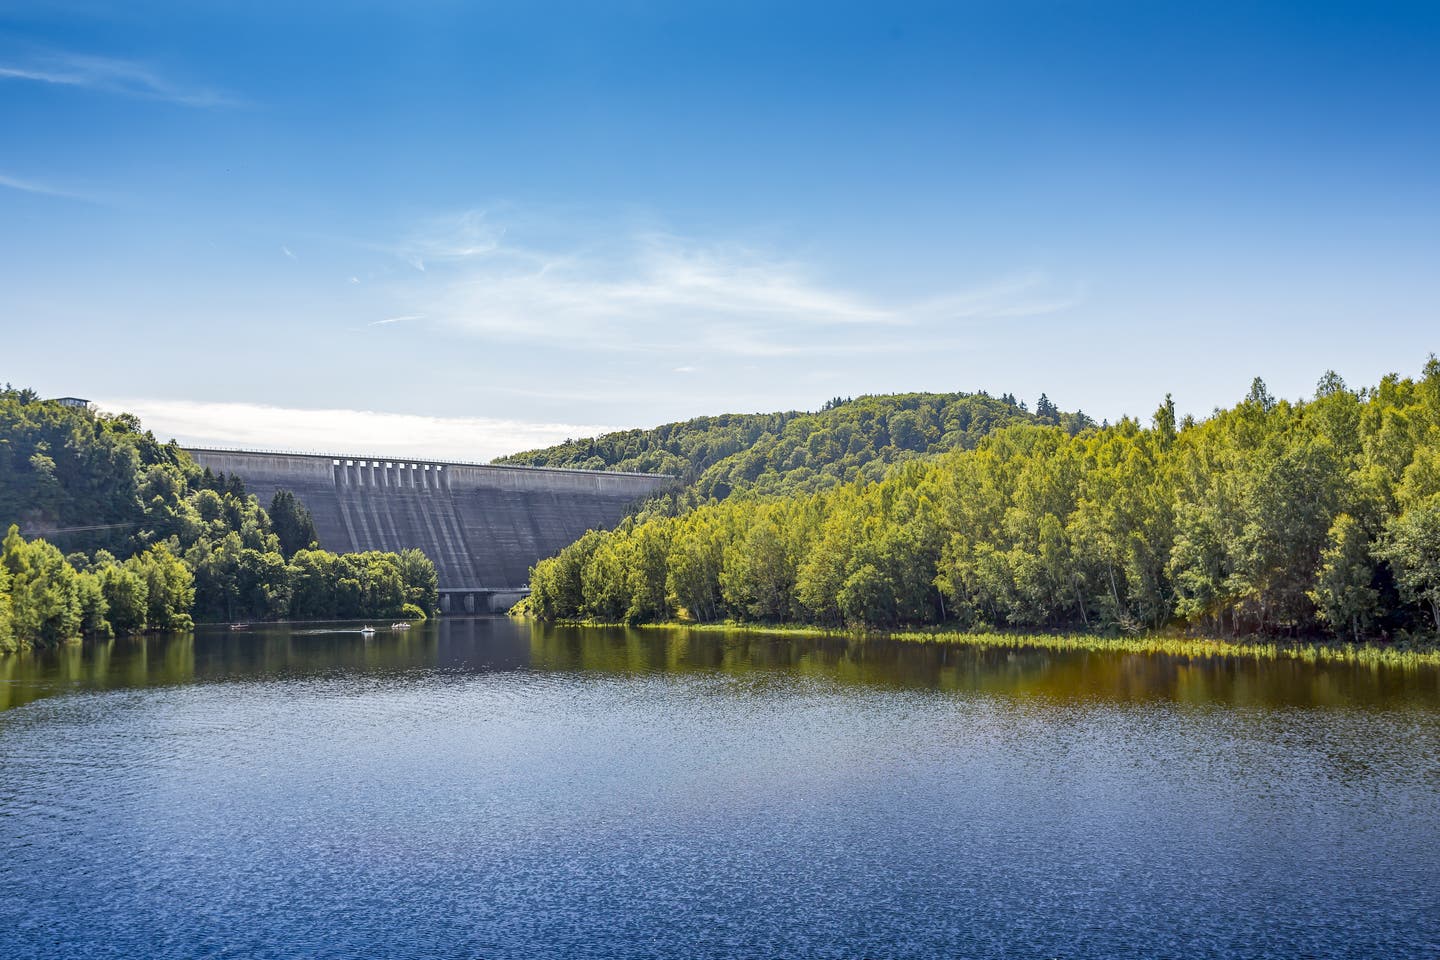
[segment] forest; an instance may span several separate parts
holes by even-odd
[[[161,444],[130,415],[107,416],[85,407],[68,407],[7,386],[0,393],[0,530],[7,530],[0,552],[0,653],[75,639],[188,628],[194,623],[278,619],[419,618],[437,607],[434,564],[420,552],[336,554],[317,548],[310,516],[289,491],[278,491],[266,510],[236,477],[216,476],[202,470],[175,444]]]
[[[498,459],[495,463],[672,474],[683,482],[679,495],[686,506],[743,493],[769,495],[825,490],[862,479],[879,480],[892,464],[957,449],[973,449],[987,433],[1004,426],[1023,423],[1060,426],[1070,435],[1094,425],[1083,413],[1063,413],[1043,394],[1033,412],[1011,395],[914,393],[830,400],[818,413],[729,414],[667,424],[653,429],[622,431]]]
[[[1209,636],[1330,637],[1346,641],[1431,643],[1440,631],[1440,363],[1432,356],[1418,379],[1387,376],[1376,387],[1354,390],[1329,372],[1306,401],[1277,400],[1258,377],[1243,400],[1200,421],[1178,418],[1169,396],[1145,425],[1130,417],[1106,426],[1018,413],[969,445],[891,463],[877,480],[865,475],[821,489],[808,482],[780,495],[765,495],[764,485],[672,515],[656,512],[631,518],[613,532],[594,531],[534,568],[522,611],[543,619],[587,619],[606,622],[729,621],[888,630],[897,628],[1059,630],[1117,634],[1176,631]]]

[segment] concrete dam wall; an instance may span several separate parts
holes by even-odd
[[[238,476],[266,508],[277,489],[290,489],[312,514],[321,547],[337,552],[419,548],[436,564],[443,609],[479,610],[505,607],[527,588],[529,568],[539,559],[553,555],[588,530],[615,526],[630,505],[672,483],[670,476],[376,458],[340,457],[190,448],[189,454],[204,468]]]

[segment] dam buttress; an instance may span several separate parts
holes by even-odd
[[[617,524],[631,505],[673,483],[675,478],[663,475],[458,463],[431,460],[291,454],[193,448],[186,450],[202,468],[238,476],[266,508],[277,489],[290,489],[312,514],[321,548],[336,552],[420,548],[436,565],[443,610],[484,612],[506,608],[528,590],[528,571],[536,561],[553,555],[590,529],[607,529]]]

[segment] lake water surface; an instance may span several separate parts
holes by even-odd
[[[501,619],[455,619],[378,637],[273,629],[120,642],[0,661],[0,958],[35,957],[1440,957],[1440,670],[958,648],[916,644],[537,627]]]

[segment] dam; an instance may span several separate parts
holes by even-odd
[[[497,612],[508,608],[528,591],[528,571],[537,560],[551,556],[589,530],[617,525],[631,505],[670,485],[674,478],[663,475],[479,464],[405,458],[297,454],[199,448],[187,448],[192,459],[213,473],[236,475],[266,508],[278,489],[290,490],[310,511],[321,548],[336,552],[419,548],[436,564],[442,612]]]

